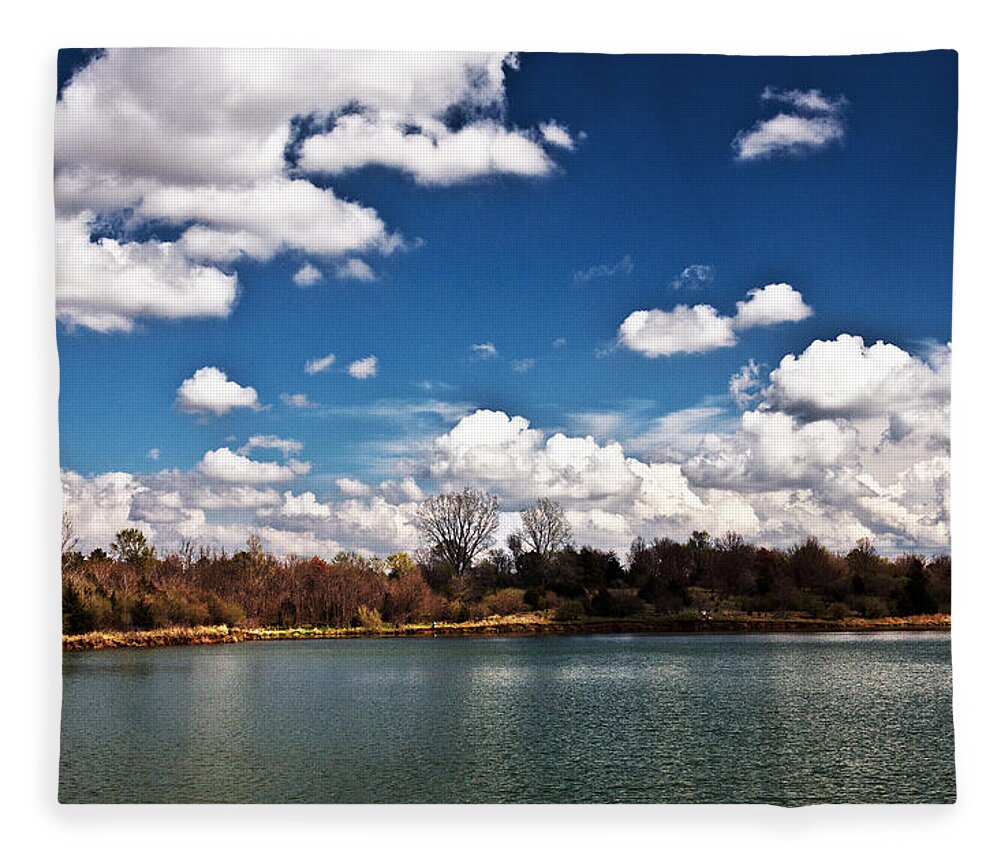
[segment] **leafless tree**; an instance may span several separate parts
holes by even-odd
[[[559,502],[544,497],[538,499],[530,506],[521,512],[521,523],[520,538],[530,550],[545,558],[572,542],[572,533],[563,508]]]
[[[499,526],[499,502],[497,497],[483,491],[467,488],[458,493],[442,494],[431,498],[422,503],[416,515],[416,524],[430,545],[439,552],[457,575],[462,576],[470,571],[477,557],[489,547]]]
[[[72,518],[69,513],[64,511],[62,515],[61,550],[61,554],[64,556],[72,552],[76,548],[79,539],[76,534]]]

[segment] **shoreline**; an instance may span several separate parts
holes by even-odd
[[[836,632],[904,632],[951,631],[950,615],[931,615],[896,618],[827,620],[807,618],[782,618],[766,616],[739,616],[716,618],[627,618],[556,621],[537,614],[497,617],[477,621],[420,623],[384,627],[380,629],[312,627],[283,628],[197,627],[175,627],[132,632],[100,631],[61,637],[63,651],[95,650],[237,643],[241,642],[319,639],[473,637],[546,636],[602,634],[825,633]]]

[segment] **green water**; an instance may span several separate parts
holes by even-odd
[[[60,796],[63,802],[564,802],[727,803],[952,802],[955,796],[949,635],[937,633],[892,634],[623,636],[481,639],[401,639],[298,641],[65,654]]]

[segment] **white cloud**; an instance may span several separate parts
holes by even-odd
[[[80,326],[102,332],[131,331],[139,318],[173,319],[229,316],[237,297],[237,282],[235,276],[190,261],[175,244],[166,242],[121,242],[107,237],[91,243],[88,226],[93,213],[86,211],[71,217],[57,218],[55,230],[57,318],[69,327]]]
[[[738,372],[730,377],[729,384],[729,394],[741,409],[747,409],[760,394],[762,384],[760,378],[761,367],[752,357]]]
[[[371,267],[363,260],[356,258],[351,258],[337,264],[335,270],[335,275],[338,279],[345,280],[355,280],[367,282],[375,281],[376,277]]]
[[[289,459],[286,463],[278,463],[254,460],[232,451],[227,446],[205,453],[197,468],[206,476],[215,480],[237,484],[251,485],[276,483],[289,481],[310,472],[311,464]]]
[[[265,261],[287,250],[333,260],[337,276],[370,279],[372,270],[354,255],[374,251],[387,254],[403,245],[372,208],[340,198],[301,175],[289,176],[286,155],[301,169],[338,173],[375,164],[403,170],[423,184],[445,184],[499,174],[542,176],[556,168],[544,145],[560,145],[557,135],[520,130],[505,124],[505,69],[515,62],[503,53],[330,51],[231,49],[110,49],[73,76],[56,107],[55,151],[59,317],[64,323],[108,331],[128,331],[140,317],[227,316],[236,300],[236,278],[224,268],[242,257]],[[184,230],[177,242],[89,242],[88,226],[95,218],[122,222],[129,228],[155,220]],[[447,126],[439,119],[451,110],[474,118],[462,125]],[[297,284],[315,280],[316,267],[309,263],[294,276]],[[302,132],[311,121],[314,135]]]
[[[450,129],[440,120],[425,116],[415,123],[402,116],[386,112],[369,112],[340,116],[331,131],[307,139],[303,144],[300,165],[305,171],[336,175],[371,165],[388,167],[410,175],[421,185],[448,185],[496,174],[507,174],[534,177],[546,175],[554,169],[554,164],[540,145],[528,132],[509,129],[492,120],[474,122],[457,130]]]
[[[796,322],[812,316],[813,311],[804,301],[801,294],[790,285],[785,283],[776,283],[748,291],[749,301],[737,301],[737,311],[733,324],[734,329],[738,331],[753,327],[770,325],[785,322]]]
[[[711,265],[701,264],[694,264],[686,267],[671,283],[672,288],[676,290],[698,290],[714,282],[715,270]]]
[[[256,390],[249,386],[243,386],[228,379],[226,373],[215,367],[208,366],[198,369],[191,378],[184,380],[177,390],[176,407],[184,412],[206,414],[223,415],[236,408],[246,408],[257,409],[261,408]]]
[[[824,95],[819,89],[813,89],[806,91],[796,89],[780,90],[767,86],[762,94],[761,99],[765,101],[776,101],[792,105],[795,108],[806,112],[825,113],[835,113],[846,108],[847,102],[844,96],[831,97]]]
[[[334,353],[330,353],[325,356],[314,358],[307,361],[304,367],[305,373],[311,375],[317,374],[326,370],[335,363],[336,357]]]
[[[111,472],[87,478],[69,470],[64,470],[62,474],[63,496],[63,509],[70,516],[76,533],[80,538],[82,546],[87,549],[97,546],[107,546],[118,530],[131,527],[141,527],[142,523],[131,518],[132,502],[137,495],[146,491],[142,484],[130,474],[121,472]]]
[[[190,507],[207,511],[220,511],[231,512],[272,507],[280,503],[280,496],[275,488],[243,485],[234,486],[226,484],[219,486],[202,483],[196,483],[184,491],[187,503]],[[177,484],[182,482],[174,475],[167,479],[167,484]],[[202,477],[200,472],[197,477]]]
[[[305,393],[281,393],[279,398],[285,405],[297,409],[313,409],[318,408],[318,404],[312,402]]]
[[[545,141],[550,144],[568,150],[572,150],[576,147],[572,136],[566,127],[553,120],[540,126],[540,131]]]
[[[177,243],[191,259],[225,263],[244,257],[265,261],[286,250],[297,250],[312,254],[333,257],[355,251],[375,249],[390,251],[399,245],[399,238],[389,235],[375,210],[336,198],[330,191],[319,188],[304,179],[290,179],[278,176],[245,187],[213,188],[206,187],[153,189],[145,193],[136,210],[137,216],[180,224],[194,220],[198,223],[186,229]]]
[[[568,342],[565,337],[558,337],[552,341],[552,347],[556,349],[560,349],[566,346]]]
[[[582,284],[597,279],[611,278],[621,275],[629,275],[633,270],[634,266],[630,255],[627,255],[614,264],[601,264],[592,266],[586,269],[574,272],[573,279],[575,283]]]
[[[147,453],[147,458],[155,461],[159,459],[161,452],[159,448],[151,448]]]
[[[471,344],[470,350],[474,359],[479,360],[483,360],[496,357],[498,354],[498,350],[492,342]]]
[[[568,416],[571,426],[582,431],[587,435],[593,436],[598,439],[609,440],[616,437],[625,427],[626,414],[621,411],[584,411],[569,414]]]
[[[246,455],[256,449],[277,450],[285,457],[302,452],[303,445],[299,440],[282,438],[274,435],[255,435],[250,437],[246,443],[237,450],[238,454]]]
[[[624,440],[629,449],[658,460],[683,461],[685,457],[695,452],[708,440],[714,439],[721,430],[728,429],[732,422],[725,414],[725,410],[717,406],[697,406],[675,411],[654,419],[640,432],[630,436]]]
[[[637,533],[668,533],[676,537],[686,536],[695,526],[720,534],[733,527],[751,533],[755,530],[753,510],[734,494],[718,493],[715,506],[707,504],[690,488],[677,463],[647,463],[626,456],[620,443],[599,444],[591,437],[571,437],[559,432],[547,437],[542,431],[531,428],[526,418],[482,410],[461,420],[450,431],[436,439],[430,457],[428,473],[444,488],[460,488],[467,485],[485,487],[499,494],[506,509],[515,508],[538,496],[549,496],[563,503],[580,540],[590,540],[623,550]]]
[[[749,129],[740,132],[732,142],[737,160],[750,161],[778,154],[800,155],[823,149],[832,143],[842,141],[845,135],[844,111],[848,102],[843,96],[829,97],[815,89],[807,91],[797,90],[778,91],[768,86],[762,94],[762,101],[775,101],[791,105],[795,113],[781,112],[770,118],[760,120]]]
[[[378,371],[378,362],[376,356],[369,356],[362,359],[358,359],[350,364],[347,369],[348,374],[356,379],[367,379],[375,376]]]
[[[633,311],[620,325],[617,343],[652,358],[680,353],[703,353],[719,348],[732,346],[737,343],[736,332],[748,328],[804,319],[813,313],[804,302],[800,293],[787,284],[771,284],[761,288],[748,292],[749,300],[737,302],[737,311],[734,317],[722,316],[716,308],[706,304],[691,306],[678,305],[668,312],[657,309]]]
[[[623,345],[648,357],[666,356],[678,353],[701,353],[723,347],[734,346],[737,340],[733,332],[731,319],[719,315],[716,309],[708,305],[697,305],[693,307],[679,305],[667,312],[656,309],[633,311],[622,323],[619,329],[619,340]]]
[[[293,275],[293,282],[299,286],[310,286],[320,282],[323,278],[322,272],[317,267],[312,264],[307,262]]]
[[[386,552],[420,545],[411,520],[425,485],[436,491],[476,486],[498,493],[508,522],[521,505],[545,494],[564,504],[577,541],[625,551],[634,536],[684,538],[697,528],[718,536],[731,529],[762,545],[789,546],[812,534],[832,548],[845,552],[860,537],[872,538],[882,552],[949,550],[948,376],[951,352],[942,346],[919,359],[887,343],[865,347],[861,339],[845,336],[833,342],[816,341],[799,355],[787,356],[759,396],[760,405],[731,423],[718,405],[694,406],[647,422],[642,433],[626,436],[633,419],[628,413],[594,413],[592,422],[625,437],[622,444],[532,428],[526,418],[482,410],[460,418],[425,446],[408,441],[395,465],[401,477],[372,485],[347,475],[336,480],[341,499],[321,502],[313,489],[281,494],[270,485],[305,478],[310,465],[293,460],[259,462],[225,448],[208,452],[193,471],[165,470],[149,476],[114,473],[89,477],[63,472],[65,502],[85,545],[106,545],[120,527],[139,527],[162,549],[175,548],[184,537],[209,546],[241,547],[249,530],[258,531],[271,551],[327,555],[341,547]],[[832,374],[844,377],[832,393],[814,381]],[[760,376],[756,364],[747,365],[747,378]],[[260,448],[273,437],[250,438]]]
[[[809,417],[838,416],[853,418],[893,414],[902,417],[910,411],[945,406],[950,399],[950,348],[936,349],[926,361],[911,355],[893,344],[879,341],[867,347],[861,337],[842,334],[832,341],[815,340],[800,356],[786,355],[771,374],[767,397],[776,407],[790,413]]]
[[[307,491],[296,497],[291,491],[285,491],[283,498],[283,503],[281,509],[282,516],[291,517],[329,518],[331,514],[330,506],[318,502],[314,493]]]
[[[339,491],[344,495],[349,497],[366,496],[371,493],[371,487],[362,481],[348,477],[344,477],[334,480]]]
[[[685,473],[701,486],[731,487],[737,483],[746,488],[762,488],[811,486],[826,475],[826,470],[855,465],[860,455],[857,430],[846,421],[825,419],[802,424],[786,413],[771,411],[747,411],[741,415],[741,432],[733,445],[726,445],[718,450],[700,454],[686,464]]]
[[[510,361],[510,365],[513,370],[518,373],[524,373],[530,370],[535,366],[536,360],[529,357],[527,358],[518,359]]]

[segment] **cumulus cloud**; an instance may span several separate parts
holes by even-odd
[[[618,343],[651,358],[680,353],[701,353],[737,344],[737,333],[748,328],[802,320],[813,313],[805,303],[800,293],[787,284],[771,284],[748,292],[748,301],[738,301],[736,316],[730,317],[722,316],[714,306],[703,304],[692,306],[678,305],[668,312],[657,309],[633,311],[619,326]]]
[[[229,380],[225,372],[215,367],[207,366],[196,371],[191,378],[184,380],[177,390],[176,406],[179,410],[187,413],[206,414],[219,416],[239,408],[261,409],[256,390],[250,386],[242,386],[234,381]]]
[[[288,517],[311,517],[324,519],[331,517],[331,510],[329,505],[319,503],[314,493],[307,491],[296,497],[291,491],[286,491],[283,496],[283,503],[281,509],[281,515]]]
[[[499,174],[545,176],[556,168],[547,148],[567,148],[558,131],[527,131],[506,123],[505,72],[515,61],[505,53],[443,53],[225,49],[109,49],[74,75],[57,104],[55,124],[55,176],[59,317],[64,323],[104,331],[129,331],[138,319],[228,315],[237,297],[236,277],[226,268],[242,258],[266,260],[288,250],[334,261],[336,276],[367,280],[374,275],[357,254],[392,252],[403,244],[372,208],[339,197],[308,179],[310,172],[337,174],[373,165],[403,171],[422,184],[441,185]],[[125,233],[101,242],[89,242],[90,227],[97,219],[124,224],[127,231],[155,221],[181,230],[177,242],[131,242]],[[299,285],[315,282],[318,269],[310,262],[294,276]]]
[[[371,487],[363,481],[348,477],[343,477],[335,480],[335,483],[339,491],[344,495],[350,497],[370,495]]]
[[[444,488],[459,488],[469,484],[486,487],[500,494],[505,506],[514,508],[542,495],[558,499],[565,507],[579,538],[623,549],[637,533],[668,533],[685,536],[693,527],[705,527],[719,534],[732,527],[752,534],[756,528],[752,509],[735,496],[718,493],[720,504],[710,505],[692,490],[677,463],[648,463],[626,456],[620,443],[598,444],[592,436],[572,437],[559,432],[547,437],[524,418],[495,411],[481,410],[460,420],[453,429],[435,440],[427,472]]]
[[[320,282],[323,278],[322,272],[315,266],[307,262],[293,275],[293,282],[299,286],[310,286]]]
[[[778,283],[751,290],[748,294],[749,301],[737,301],[737,312],[733,322],[733,328],[738,331],[753,327],[771,325],[784,322],[796,322],[812,316],[813,311],[804,301],[801,294],[790,285],[785,283]]]
[[[926,360],[911,355],[893,344],[879,341],[867,347],[861,337],[842,334],[832,341],[815,340],[800,356],[786,355],[771,374],[767,397],[774,406],[792,414],[808,417],[838,416],[851,418],[870,417],[885,414],[903,416],[909,411],[946,406],[950,397],[950,347],[939,348]]]
[[[212,546],[240,547],[253,529],[274,553],[329,554],[342,547],[387,552],[420,545],[412,519],[423,493],[477,486],[498,493],[509,521],[523,505],[544,494],[563,503],[578,542],[626,551],[633,536],[685,538],[696,528],[718,536],[731,529],[763,545],[790,546],[811,534],[842,552],[862,537],[872,538],[883,552],[949,550],[950,462],[947,451],[949,350],[942,346],[916,357],[890,344],[865,345],[860,338],[844,336],[833,341],[815,341],[800,354],[787,356],[752,400],[760,402],[732,422],[718,405],[701,405],[649,420],[641,434],[629,434],[618,413],[588,413],[573,422],[618,434],[622,442],[598,442],[593,436],[541,431],[521,416],[485,410],[449,418],[456,423],[423,446],[406,445],[398,477],[372,484],[347,475],[336,480],[337,498],[323,499],[314,488],[277,491],[280,484],[308,481],[309,464],[287,458],[298,451],[294,440],[254,436],[238,451],[222,448],[207,452],[193,471],[136,475],[118,472],[89,477],[63,472],[65,504],[85,545],[106,545],[120,527],[137,527],[161,547],[177,546],[184,537]],[[280,462],[256,461],[245,455],[258,448],[279,451]],[[752,361],[735,378],[760,379],[760,367]],[[815,383],[832,374],[844,379],[833,389]]]
[[[707,305],[697,305],[693,307],[679,305],[668,312],[656,309],[633,311],[622,323],[619,329],[619,343],[648,357],[668,356],[679,353],[701,353],[723,347],[735,345],[737,339],[734,333],[731,319],[720,315],[714,307]]]
[[[330,353],[325,356],[314,358],[307,361],[304,368],[305,373],[311,375],[317,374],[326,370],[335,363],[336,357],[334,353]]]
[[[371,165],[386,167],[408,174],[420,185],[448,185],[494,174],[508,174],[529,177],[543,176],[554,170],[554,164],[544,149],[528,131],[509,129],[495,120],[477,121],[455,131],[438,119],[426,117],[415,123],[390,112],[364,112],[339,117],[331,131],[308,138],[302,146],[299,166],[309,172],[337,175]]]
[[[249,485],[278,483],[290,481],[309,472],[311,467],[309,463],[292,460],[282,463],[253,460],[226,447],[205,452],[197,468],[206,476],[218,481]]]
[[[739,132],[732,144],[737,161],[750,161],[781,154],[800,155],[823,149],[833,143],[842,141],[845,136],[845,112],[848,101],[842,96],[830,97],[817,90],[777,90],[767,86],[762,95],[762,101],[773,101],[789,105],[794,112],[780,112],[772,117],[760,120],[750,128]]]
[[[57,219],[55,230],[56,254],[56,295],[58,319],[70,328],[80,326],[103,332],[132,332],[137,319],[154,318],[175,320],[202,317],[228,317],[238,297],[236,276],[190,261],[174,242],[121,242],[107,237],[91,242],[89,225],[94,213],[85,211],[71,217]]]
[[[799,355],[787,355],[769,377],[769,386],[761,386],[759,367],[753,362],[732,378],[731,391],[760,405],[744,413],[736,431],[705,435],[696,452],[681,460],[684,475],[696,490],[713,489],[739,493],[754,509],[759,519],[761,539],[785,545],[811,533],[843,550],[860,537],[872,538],[886,551],[947,552],[949,545],[949,425],[950,349],[937,346],[923,359],[882,341],[867,347],[861,337],[843,335],[832,341],[814,341]]]
[[[360,380],[374,377],[378,371],[378,364],[377,357],[373,355],[351,362],[347,369],[348,374],[354,378]]]
[[[858,433],[847,421],[826,419],[810,422],[800,422],[785,413],[773,411],[747,411],[741,415],[741,430],[738,445],[721,447],[718,451],[700,454],[686,464],[685,473],[700,485],[762,489],[781,487],[811,486],[826,474],[826,470],[844,466],[856,465],[858,456]]]

